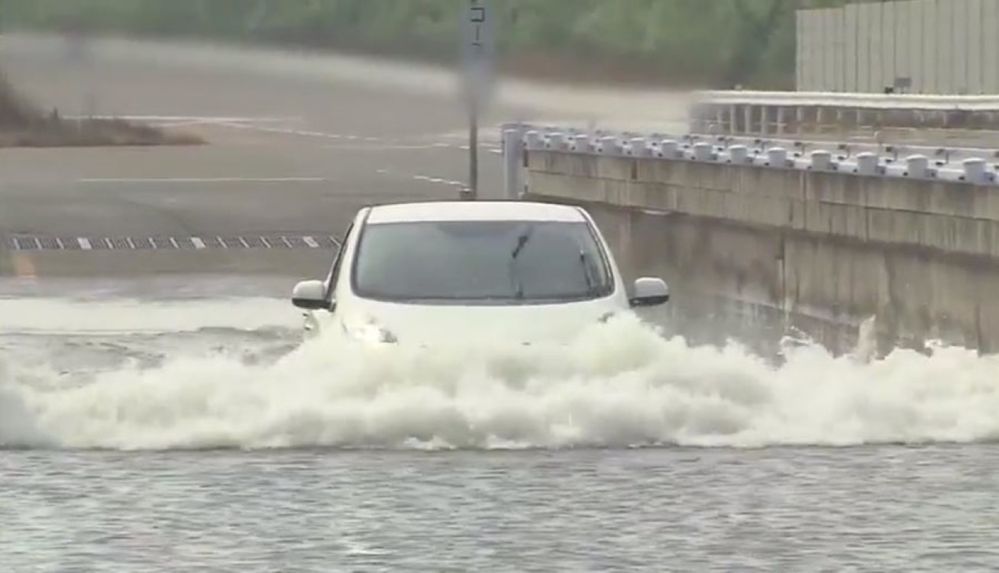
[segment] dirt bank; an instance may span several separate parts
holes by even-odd
[[[190,134],[169,132],[153,127],[115,119],[69,119],[61,117],[58,111],[43,112],[18,95],[5,78],[0,77],[0,148],[11,147],[132,146],[167,145],[188,145],[205,143],[199,138]]]

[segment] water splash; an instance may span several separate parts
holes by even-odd
[[[899,350],[882,359],[866,356],[835,357],[814,344],[800,343],[785,348],[782,362],[777,366],[734,343],[721,348],[692,346],[682,338],[665,338],[634,319],[621,319],[587,329],[567,345],[440,349],[432,352],[390,347],[362,351],[327,339],[309,341],[276,359],[255,362],[244,357],[252,348],[234,348],[248,342],[230,341],[233,352],[198,352],[185,347],[152,365],[130,360],[92,373],[83,380],[34,361],[20,361],[17,355],[0,354],[0,444],[17,447],[144,449],[331,447],[342,448],[544,448],[657,446],[756,447],[778,445],[846,445],[880,443],[973,442],[999,438],[999,358],[959,348],[934,347],[926,354]]]

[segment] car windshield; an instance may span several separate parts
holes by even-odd
[[[413,222],[368,225],[362,235],[354,265],[353,287],[358,296],[389,301],[479,301],[487,303],[525,303],[591,299],[609,295],[614,288],[603,252],[588,224],[583,222],[483,221],[462,221],[458,222]]]

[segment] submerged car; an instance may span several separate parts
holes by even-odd
[[[292,299],[295,306],[307,310],[306,329],[312,334],[331,328],[350,339],[373,344],[406,344],[425,345],[504,342],[518,344],[566,341],[589,325],[637,307],[665,304],[669,298],[668,286],[658,278],[639,278],[628,292],[609,247],[589,214],[580,207],[530,202],[463,201],[408,203],[363,208],[357,215],[325,280],[304,281],[295,286]]]

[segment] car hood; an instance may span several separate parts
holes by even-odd
[[[369,302],[347,309],[337,309],[334,328],[370,342],[390,342],[405,345],[458,345],[490,343],[527,344],[569,341],[584,328],[607,320],[618,313],[629,312],[628,306],[613,298],[600,300],[546,305],[486,306],[398,304]]]

